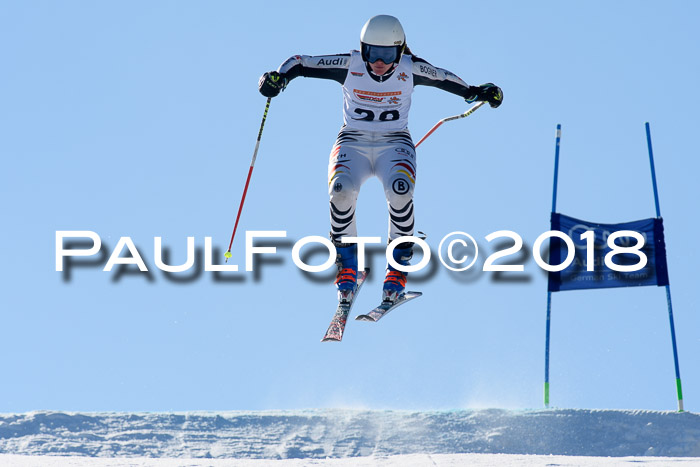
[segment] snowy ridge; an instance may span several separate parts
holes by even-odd
[[[52,455],[110,457],[228,458],[266,459],[335,458],[421,454],[486,453],[585,456],[641,456],[700,457],[700,416],[692,413],[598,410],[560,410],[514,411],[496,409],[435,412],[333,410],[161,413],[84,413],[38,412],[0,415],[0,453],[30,455]]]

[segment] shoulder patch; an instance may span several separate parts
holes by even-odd
[[[427,64],[419,63],[419,69],[421,73],[434,77],[437,77],[437,70],[433,67]]]
[[[317,62],[315,66],[342,66],[347,64],[348,57],[342,56],[331,56],[327,57],[320,57]]]

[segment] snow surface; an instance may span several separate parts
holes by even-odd
[[[497,409],[430,412],[382,411],[333,409],[294,411],[158,413],[89,413],[39,412],[0,415],[0,465],[93,466],[196,466],[329,465],[333,466],[504,465],[562,466],[575,465],[700,465],[700,416],[692,413],[600,410],[549,410],[515,411]]]
[[[4,467],[104,467],[258,467],[291,467],[314,466],[343,467],[421,467],[425,466],[450,467],[572,467],[654,467],[688,467],[700,465],[700,459],[694,458],[625,457],[621,458],[574,456],[546,456],[499,454],[417,454],[383,457],[363,457],[336,459],[293,459],[283,460],[251,459],[237,460],[209,459],[157,459],[143,458],[115,459],[76,457],[0,455],[0,464]]]

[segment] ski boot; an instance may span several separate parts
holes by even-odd
[[[338,292],[338,299],[340,303],[351,303],[357,288],[357,270],[358,266],[357,251],[357,244],[353,244],[346,246],[340,246],[336,245],[337,255],[336,263],[338,267],[338,271],[335,282]]]
[[[387,267],[387,271],[383,287],[383,295],[382,299],[383,303],[395,303],[404,293],[408,274],[397,270],[389,264]],[[412,244],[406,244],[404,243],[397,246],[393,251],[393,257],[396,262],[402,266],[406,266],[410,264],[409,262],[412,257]]]

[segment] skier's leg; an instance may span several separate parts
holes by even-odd
[[[399,137],[392,135],[393,143],[386,146],[377,161],[376,172],[384,187],[389,211],[389,242],[402,236],[412,236],[414,231],[414,219],[413,198],[416,176],[416,164],[415,149],[407,132]],[[394,301],[404,293],[406,282],[406,273],[397,270],[388,263],[383,290],[383,299],[387,301]],[[408,265],[412,255],[413,242],[404,242],[396,246],[393,252],[393,257],[396,262],[402,265]]]
[[[398,133],[403,137],[397,137],[392,133],[391,143],[386,143],[382,145],[375,167],[376,174],[383,185],[389,209],[389,241],[402,236],[412,236],[414,228],[413,203],[413,196],[416,178],[416,161],[415,150],[407,131]]]
[[[343,236],[357,236],[357,230],[355,214],[355,209],[360,187],[371,174],[371,164],[367,156],[367,152],[359,142],[341,143],[342,131],[331,152],[328,171],[328,185],[330,202],[331,238],[334,242],[339,242]]]
[[[331,152],[329,164],[329,188],[331,229],[330,236],[336,247],[337,253],[338,273],[336,281],[340,301],[347,301],[351,300],[357,285],[357,245],[343,244],[341,240],[343,236],[357,236],[355,213],[357,199],[361,185],[371,175],[371,164],[366,155],[367,151],[360,141],[348,141],[348,132],[342,130]]]

